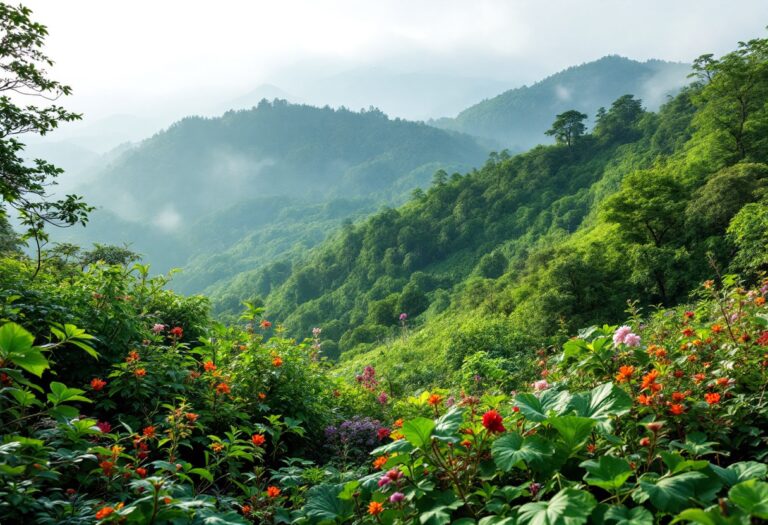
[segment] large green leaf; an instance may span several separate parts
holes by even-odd
[[[437,421],[432,436],[438,440],[445,441],[458,442],[460,439],[457,433],[463,421],[464,409],[458,406],[453,406],[442,416]]]
[[[342,491],[345,485],[323,484],[311,488],[307,493],[307,499],[304,508],[304,514],[314,523],[324,523],[329,522],[344,521],[352,517],[354,510],[354,503],[349,500],[342,500],[338,496]]]
[[[739,483],[730,489],[729,494],[730,501],[743,510],[753,516],[761,519],[768,520],[768,483],[753,479]]]
[[[605,521],[609,522],[613,522],[613,525],[653,525],[654,521],[653,516],[648,510],[643,507],[636,507],[629,509],[623,506],[613,506],[608,509],[604,516]]]
[[[434,498],[423,498],[419,503],[419,520],[422,525],[446,525],[451,522],[451,516],[453,511],[461,507],[464,503],[455,496],[452,491],[446,491],[437,494]]]
[[[740,462],[729,465],[726,469],[715,465],[710,465],[711,468],[723,482],[727,486],[733,486],[741,482],[753,479],[763,480],[768,474],[768,465],[761,463],[750,461],[745,462]]]
[[[586,523],[592,511],[597,504],[595,498],[588,492],[572,488],[567,488],[557,493],[549,502],[534,502],[525,504],[519,509],[518,518],[518,524],[543,525],[579,525]]]
[[[595,388],[590,393],[584,393],[573,395],[568,408],[575,411],[578,416],[591,418],[597,421],[602,429],[606,431],[609,429],[609,418],[612,416],[619,416],[628,413],[632,406],[632,398],[625,392],[611,383],[606,383]]]
[[[689,505],[689,500],[694,497],[697,481],[706,480],[707,476],[699,472],[685,472],[685,473],[653,480],[646,478],[640,482],[638,491],[635,495],[635,500],[642,501],[647,497],[656,508],[664,512],[676,513],[681,511]]]
[[[504,471],[509,471],[523,463],[532,468],[546,461],[547,457],[554,453],[554,448],[550,442],[538,436],[524,437],[517,432],[511,432],[504,435],[495,441],[492,446],[492,455],[497,467]]]
[[[61,382],[52,382],[49,387],[51,391],[47,396],[49,401],[54,405],[56,405],[67,402],[74,402],[76,401],[89,403],[92,401],[81,395],[85,393],[84,391],[76,388],[69,388]]]
[[[435,422],[431,419],[420,417],[404,422],[401,430],[407,441],[416,448],[424,447],[430,444],[430,440],[432,433],[435,428]]]
[[[395,452],[404,453],[408,453],[412,451],[414,447],[411,443],[404,439],[398,439],[386,444],[376,448],[370,453],[373,455],[378,456]]]
[[[672,524],[684,521],[690,523],[695,523],[701,525],[747,525],[749,522],[742,513],[734,513],[729,516],[724,516],[718,505],[706,510],[698,509],[687,509],[677,515],[675,519],[670,522]]]
[[[14,323],[7,323],[0,328],[0,356],[2,356],[16,365],[34,375],[41,377],[44,370],[49,369],[49,363],[42,353],[39,348],[33,346],[34,336],[22,327]]]
[[[543,422],[549,417],[550,413],[557,415],[562,414],[568,405],[571,397],[567,391],[558,391],[554,389],[545,390],[540,396],[528,393],[518,394],[515,399],[516,404],[519,408],[521,413],[529,420],[535,422]]]
[[[612,456],[602,456],[598,461],[590,460],[584,462],[579,465],[587,471],[584,480],[590,485],[596,486],[611,491],[615,491],[622,487],[632,474],[632,469],[628,462],[624,459]]]
[[[547,422],[559,432],[560,438],[569,452],[569,455],[575,453],[585,445],[587,439],[590,435],[595,424],[595,420],[588,418],[576,416],[560,416],[548,418]]]

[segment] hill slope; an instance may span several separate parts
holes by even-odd
[[[129,242],[160,270],[182,265],[194,254],[223,250],[242,236],[267,224],[275,226],[275,217],[283,213],[289,228],[309,223],[298,210],[343,197],[348,216],[353,217],[361,210],[371,211],[372,203],[401,202],[411,188],[425,184],[438,167],[465,168],[482,160],[486,153],[471,137],[389,117],[377,110],[358,112],[289,104],[283,101],[263,102],[253,109],[227,113],[219,118],[186,118],[122,154],[99,173],[81,192],[89,202],[103,208],[93,214],[90,227],[64,239],[80,242]],[[317,232],[306,234],[307,242],[317,242]],[[344,218],[336,214],[336,225]]]
[[[554,116],[572,108],[592,116],[601,107],[606,107],[623,94],[632,94],[644,100],[647,107],[655,109],[687,83],[686,75],[691,71],[688,65],[655,60],[640,62],[617,56],[607,56],[598,60],[566,69],[532,85],[509,90],[465,109],[455,118],[442,119],[432,122],[436,126],[477,136],[515,151],[522,151],[542,142],[543,134],[551,124]]]

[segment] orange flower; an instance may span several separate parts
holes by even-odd
[[[706,393],[704,397],[706,402],[710,405],[716,404],[720,402],[721,397],[719,393]]]
[[[281,491],[278,487],[274,486],[268,486],[266,492],[268,497],[270,498],[274,498],[278,497],[281,493]]]
[[[265,443],[266,439],[264,435],[262,434],[258,434],[258,433],[252,435],[252,443],[257,446],[261,446]]]
[[[655,369],[648,373],[643,376],[642,381],[641,390],[645,390],[650,388],[655,382],[659,372]]]
[[[216,453],[218,453],[222,451],[224,447],[221,443],[215,442],[210,445],[212,450]]]
[[[646,406],[650,406],[652,402],[652,396],[650,396],[645,394],[641,394],[636,397],[637,402],[641,404]]]
[[[252,509],[252,508],[250,505],[244,504],[241,508],[243,514],[246,515],[251,513]]]
[[[373,462],[373,467],[376,469],[381,469],[386,463],[389,459],[389,455],[384,455],[376,458]]]
[[[189,412],[191,413],[186,413],[185,416],[188,421],[192,423],[196,422],[199,416],[198,414],[193,413]]]
[[[679,404],[671,404],[669,408],[671,414],[676,415],[680,415],[684,413],[684,409],[683,405]]]
[[[156,433],[156,427],[152,426],[148,426],[143,429],[142,433],[144,437],[150,438],[150,439],[155,437]]]
[[[167,505],[171,503],[172,502],[172,498],[168,496],[165,496],[163,499],[164,503]]]
[[[472,446],[472,442],[470,440],[466,439],[461,442],[461,445],[465,447],[465,448],[469,448]]]
[[[95,518],[98,520],[104,519],[116,511],[115,510],[114,508],[109,506],[104,506],[106,507],[103,507],[96,513]]]
[[[402,428],[403,424],[403,420],[402,418],[398,418],[393,424],[393,428]]]
[[[219,383],[216,387],[216,392],[219,394],[230,394],[231,390],[228,384],[223,382]]]
[[[399,431],[395,431],[390,434],[390,438],[396,441],[403,439],[405,437],[403,433]]]
[[[269,329],[272,325],[272,323],[270,321],[266,320],[262,320],[260,324],[261,328],[264,329]]]
[[[90,384],[91,388],[95,391],[99,391],[101,390],[106,386],[107,382],[99,378],[95,378],[91,380]]]
[[[265,400],[267,396],[266,393],[262,392],[261,391],[258,395],[258,398],[263,401],[264,400]]]
[[[616,382],[622,383],[630,380],[635,370],[636,369],[632,366],[625,365],[620,367],[619,372],[616,376]]]
[[[126,359],[126,362],[130,362],[139,361],[140,357],[137,351],[133,350],[134,351],[131,351]]]
[[[703,373],[698,373],[693,376],[694,383],[698,384],[705,380],[706,379],[706,375]]]
[[[436,406],[440,404],[442,402],[443,398],[441,395],[437,394],[433,394],[429,396],[428,400],[428,404],[432,406]]]
[[[724,386],[722,387],[728,386],[729,382],[730,384],[730,379],[726,377],[722,377],[717,379],[716,382],[718,386]]]
[[[711,331],[716,334],[720,333],[723,331],[723,327],[722,326],[718,324],[715,324],[711,326]]]
[[[135,370],[134,375],[138,378],[144,377],[146,374],[146,370],[142,368],[138,368],[140,369]]]
[[[384,508],[382,504],[378,502],[374,501],[373,501],[369,504],[368,508],[368,512],[370,516],[376,516],[380,514],[384,511]]]
[[[672,400],[675,402],[679,402],[684,400],[686,396],[683,393],[679,392],[674,392],[672,395]]]
[[[757,306],[763,306],[766,302],[766,301],[765,297],[758,297],[754,300],[754,304]]]
[[[209,360],[204,363],[204,370],[207,371],[211,371],[216,370],[217,367],[216,366],[213,362]]]
[[[283,361],[281,357],[279,356],[275,356],[272,361],[272,365],[275,367],[281,367],[283,363]]]

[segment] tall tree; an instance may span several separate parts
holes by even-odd
[[[46,27],[30,20],[31,10],[23,6],[14,7],[0,2],[0,214],[6,216],[8,206],[17,210],[23,224],[27,229],[24,239],[33,238],[37,247],[39,268],[41,243],[48,239],[43,229],[46,225],[69,226],[79,223],[85,224],[90,209],[77,195],[69,195],[57,200],[51,200],[47,190],[63,170],[41,159],[35,159],[31,165],[22,158],[24,146],[17,137],[28,133],[44,135],[57,127],[59,123],[76,120],[81,117],[55,104],[56,99],[71,94],[70,87],[49,78],[46,69],[54,64],[42,50],[47,32]],[[29,98],[49,102],[46,106],[20,105],[18,99]]]
[[[586,114],[574,110],[570,110],[556,116],[556,119],[549,130],[545,132],[546,135],[555,137],[556,141],[569,147],[573,145],[586,131],[586,127],[584,122],[587,118]]]

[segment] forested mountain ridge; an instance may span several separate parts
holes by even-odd
[[[302,337],[314,326],[322,326],[328,335],[328,352],[349,351],[362,352],[397,333],[399,313],[408,313],[409,323],[421,324],[442,318],[455,328],[466,315],[499,316],[509,331],[545,338],[601,320],[620,320],[630,298],[644,305],[682,302],[695,283],[746,258],[737,254],[764,242],[752,225],[756,208],[748,207],[765,193],[768,153],[759,131],[767,120],[763,106],[768,82],[742,85],[739,75],[765,75],[759,41],[720,61],[704,57],[693,66],[699,81],[665,104],[658,113],[647,112],[633,96],[622,96],[597,117],[591,134],[581,133],[572,145],[541,146],[519,156],[493,155],[483,168],[464,175],[437,174],[433,186],[399,209],[386,210],[318,247],[309,260],[296,266],[286,280],[265,299],[269,314],[284,320],[290,332]],[[369,355],[353,362],[355,366],[377,359]],[[743,112],[737,110],[742,99],[750,100]]]
[[[565,69],[531,85],[508,90],[492,98],[484,100],[464,110],[455,117],[435,120],[431,123],[441,128],[459,131],[479,137],[513,151],[523,151],[543,142],[542,134],[549,126],[554,115],[572,108],[593,115],[601,107],[606,107],[618,97],[630,93],[643,100],[647,108],[655,110],[688,82],[689,65],[658,60],[637,61],[611,54],[597,60]]]
[[[360,210],[370,211],[372,203],[400,203],[413,187],[425,184],[437,167],[469,167],[484,159],[487,152],[470,137],[421,124],[388,117],[376,109],[356,113],[345,109],[320,108],[265,100],[251,110],[230,111],[219,118],[188,117],[116,157],[81,190],[91,203],[102,208],[92,214],[89,230],[69,232],[65,239],[83,244],[128,242],[160,271],[185,264],[190,256],[203,253],[213,245],[221,250],[221,231],[234,242],[231,232],[253,232],[287,209],[298,209],[342,198],[353,205],[348,216],[354,219]],[[287,229],[307,222],[299,214],[288,211]],[[266,218],[256,208],[263,204],[276,211]],[[305,240],[313,244],[318,238],[309,234]],[[200,239],[200,231],[207,231],[212,234]]]

